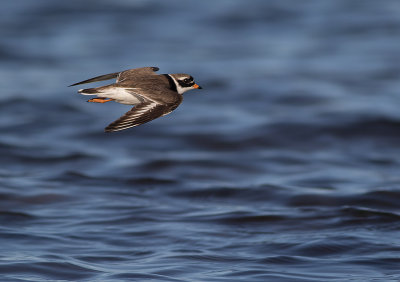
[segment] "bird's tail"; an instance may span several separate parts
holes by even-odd
[[[85,89],[82,89],[78,90],[78,94],[79,93],[83,95],[95,95],[99,94],[99,92],[97,88],[89,88]]]

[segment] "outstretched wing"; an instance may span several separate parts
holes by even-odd
[[[117,73],[112,73],[99,76],[86,80],[70,85],[70,86],[74,86],[82,84],[90,83],[95,82],[117,78],[120,73],[121,72],[115,72]]]
[[[135,75],[148,74],[153,73],[159,70],[159,68],[157,67],[142,67],[144,68],[139,68],[126,70],[124,71],[118,72],[102,75],[70,85],[68,86],[75,86],[77,85],[89,83],[101,81],[117,78],[117,82],[124,80],[130,76]]]
[[[146,102],[139,104],[133,108],[124,115],[117,120],[113,122],[105,128],[105,132],[112,132],[119,131],[140,125],[148,122],[169,113],[173,110],[178,106],[180,102],[178,104],[171,106],[164,105],[151,101],[146,101]]]
[[[116,83],[121,82],[127,80],[129,80],[136,77],[140,77],[144,75],[155,75],[155,72],[159,70],[159,68],[157,67],[141,67],[143,68],[138,68],[126,70],[121,72],[118,77]]]

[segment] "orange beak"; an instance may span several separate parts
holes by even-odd
[[[197,84],[194,84],[193,87],[197,89],[202,89],[202,87]]]

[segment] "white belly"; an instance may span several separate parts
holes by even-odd
[[[115,88],[109,89],[96,95],[99,97],[108,98],[114,99],[117,102],[123,104],[131,105],[135,105],[141,103],[141,101],[136,97],[134,93],[132,94],[134,90],[134,88],[130,88],[128,92],[125,88],[121,88],[117,87]]]

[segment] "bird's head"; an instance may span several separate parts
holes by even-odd
[[[195,83],[193,77],[187,74],[170,74],[170,75],[173,79],[176,85],[177,91],[179,94],[183,94],[185,92],[189,90],[196,89],[202,89],[202,87]]]

